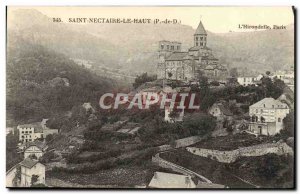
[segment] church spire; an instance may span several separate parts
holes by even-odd
[[[198,46],[202,48],[206,47],[207,41],[207,33],[200,19],[200,22],[198,26],[194,35],[194,46]]]
[[[200,22],[198,26],[194,35],[207,35],[206,31],[201,21]]]

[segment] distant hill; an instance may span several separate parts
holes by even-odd
[[[81,31],[79,29],[75,28],[70,25],[62,23],[55,23],[51,21],[51,19],[39,12],[33,9],[21,9],[13,12],[12,18],[8,26],[8,39],[15,39],[15,37],[21,38],[36,45],[41,45],[45,47],[67,55],[72,58],[87,59],[95,61],[99,65],[107,64],[112,65],[117,65],[120,58],[122,58],[117,46],[115,46],[105,40],[95,36],[90,33]]]
[[[71,110],[73,106],[81,105],[85,102],[90,102],[97,105],[101,95],[106,92],[112,91],[116,84],[111,80],[106,78],[102,78],[86,69],[76,64],[66,56],[55,52],[38,45],[33,44],[22,40],[14,39],[14,42],[9,42],[7,60],[7,119],[19,122],[39,121],[43,118],[48,118],[51,116]]]
[[[31,41],[65,54],[73,58],[81,58],[96,61],[95,65],[120,68],[131,73],[133,72],[140,73],[145,71],[150,72],[155,72],[157,56],[158,40],[164,40],[179,41],[183,43],[183,50],[191,47],[193,43],[193,35],[195,30],[192,27],[184,25],[169,25],[163,24],[159,25],[143,24],[89,24],[85,25],[65,24],[52,23],[48,17],[35,10],[28,10],[24,9],[15,11],[14,16],[15,25],[9,27],[9,32],[14,31],[16,35]],[[291,24],[287,30],[276,30],[249,32],[235,32],[219,34],[208,32],[208,46],[212,48],[218,58],[219,57],[221,62],[231,67],[237,67],[245,72],[253,70],[260,72],[264,72],[267,70],[274,71],[284,67],[294,65],[294,28]]]

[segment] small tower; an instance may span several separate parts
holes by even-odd
[[[165,60],[174,52],[180,52],[181,50],[181,44],[180,42],[172,41],[174,42],[163,40],[161,41],[159,41],[158,46],[159,46],[158,51],[158,58],[157,71],[157,75],[158,79],[165,79],[167,75],[166,74],[166,67]]]
[[[206,46],[207,40],[207,34],[205,29],[201,21],[200,22],[198,26],[194,35],[194,46],[198,46],[202,48]]]

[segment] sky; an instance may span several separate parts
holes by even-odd
[[[161,19],[180,19],[182,24],[192,26],[195,30],[199,24],[200,18],[206,30],[216,33],[225,33],[231,31],[235,32],[250,31],[249,29],[238,29],[239,24],[256,25],[268,25],[272,27],[274,25],[288,25],[294,23],[294,17],[292,7],[225,7],[175,7],[128,7],[86,7],[67,6],[63,7],[23,7],[21,8],[36,9],[49,17],[59,17],[66,21],[70,18],[78,18],[82,17],[87,18],[138,18]],[[21,7],[8,7],[8,15],[13,10]]]

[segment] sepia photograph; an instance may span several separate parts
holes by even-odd
[[[259,7],[255,6],[40,6],[6,6],[6,187],[11,190],[20,188],[33,189],[135,189],[152,190],[156,189],[219,190],[248,189],[291,190],[296,188],[295,114],[295,73],[296,69],[295,48],[295,8],[290,6]]]

